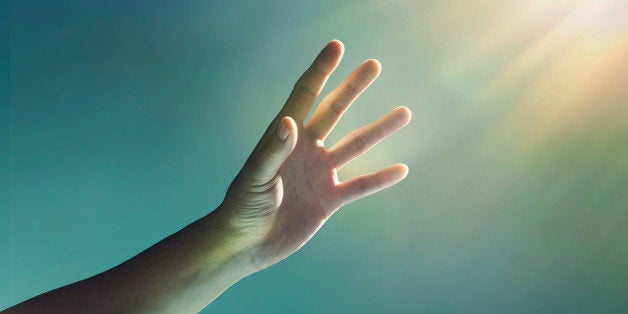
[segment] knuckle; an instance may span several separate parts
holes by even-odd
[[[368,184],[367,180],[358,180],[356,185],[356,189],[357,189],[359,194],[362,195],[366,194],[368,189]]]
[[[336,99],[332,101],[330,101],[329,107],[332,112],[337,115],[341,115],[344,111],[345,110],[345,106],[342,101]]]
[[[293,89],[295,93],[304,94],[310,97],[316,98],[318,96],[317,93],[303,83],[303,82],[300,78],[295,84]]]
[[[350,93],[354,95],[360,94],[361,91],[355,86],[352,84],[348,82],[345,85],[349,92]]]
[[[356,152],[360,152],[366,149],[368,144],[366,139],[364,135],[361,133],[357,132],[355,133],[354,133],[352,137],[353,137],[352,141],[354,148]]]
[[[278,141],[272,141],[272,143],[269,143],[267,147],[262,152],[262,156],[271,159],[278,157],[282,154],[282,147],[281,143],[278,143]]]

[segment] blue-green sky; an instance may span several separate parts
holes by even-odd
[[[209,313],[613,313],[628,312],[628,57],[628,6],[623,0],[499,1],[281,1],[1,1],[0,120],[0,309],[112,267],[212,210],[220,203],[226,189],[269,122],[283,104],[295,80],[329,39],[338,38],[347,46],[344,60],[328,83],[327,91],[365,59],[376,58],[384,65],[379,79],[354,104],[330,139],[331,144],[343,134],[402,104],[413,110],[413,123],[341,171],[341,179],[405,161],[411,174],[400,185],[340,209],[304,248],[284,261],[237,283],[203,311]]]

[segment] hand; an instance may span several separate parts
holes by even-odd
[[[376,121],[350,133],[329,149],[325,148],[323,141],[352,102],[380,73],[380,64],[374,60],[367,60],[350,74],[341,85],[324,97],[306,124],[304,120],[329,76],[340,62],[344,49],[342,43],[336,40],[327,44],[310,67],[297,82],[283,109],[270,125],[244,166],[231,185],[223,202],[219,208],[119,265],[94,276],[53,290],[25,301],[6,310],[7,313],[45,313],[52,312],[77,313],[95,309],[101,312],[187,312],[194,313],[199,311],[235,282],[254,271],[265,268],[288,256],[305,244],[337,209],[346,204],[393,185],[403,179],[408,171],[405,165],[399,164],[339,183],[335,171],[408,123],[412,114],[406,107],[396,108]]]
[[[332,214],[342,206],[395,184],[407,176],[408,168],[401,163],[343,182],[338,181],[336,171],[383,139],[405,126],[410,121],[411,111],[405,107],[398,107],[377,120],[350,133],[329,149],[324,146],[324,140],[353,101],[374,81],[381,71],[380,63],[375,60],[367,60],[358,67],[337,87],[323,98],[307,123],[304,121],[329,76],[339,63],[345,49],[340,41],[334,40],[326,45],[305,73],[300,77],[282,110],[272,122],[230,187],[222,205],[235,232],[240,235],[250,254],[252,265],[255,270],[263,269],[290,255],[306,243]]]

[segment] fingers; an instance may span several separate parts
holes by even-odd
[[[302,75],[296,83],[282,111],[281,115],[288,115],[294,118],[297,122],[302,123],[321,91],[330,74],[334,71],[341,59],[344,52],[344,45],[338,40],[331,40],[322,50],[308,69]]]
[[[356,200],[374,193],[389,187],[401,181],[408,173],[408,167],[403,164],[396,164],[375,172],[360,176],[338,184],[337,187],[341,196],[341,204],[343,206]]]
[[[381,65],[377,60],[371,59],[364,62],[358,67],[336,88],[323,98],[306,125],[306,129],[310,130],[316,139],[324,140],[336,124],[343,114],[357,97],[375,80],[381,71]]]
[[[279,169],[291,153],[296,145],[298,134],[298,129],[295,121],[290,117],[286,116],[281,119],[275,133],[268,137],[265,143],[251,156],[251,160],[247,164],[247,176],[250,176],[252,185],[262,186],[272,181],[275,177]]]
[[[339,169],[348,162],[365,152],[380,141],[407,125],[411,118],[411,111],[407,108],[402,106],[396,108],[373,122],[361,128],[355,130],[348,134],[332,147],[329,151],[331,158],[334,162],[335,168]]]

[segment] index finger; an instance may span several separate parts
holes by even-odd
[[[330,75],[335,69],[339,63],[344,52],[344,45],[338,40],[334,39],[327,44],[321,51],[307,70],[302,75],[296,83],[280,114],[281,116],[288,115],[294,118],[297,122],[302,124],[307,115]]]

